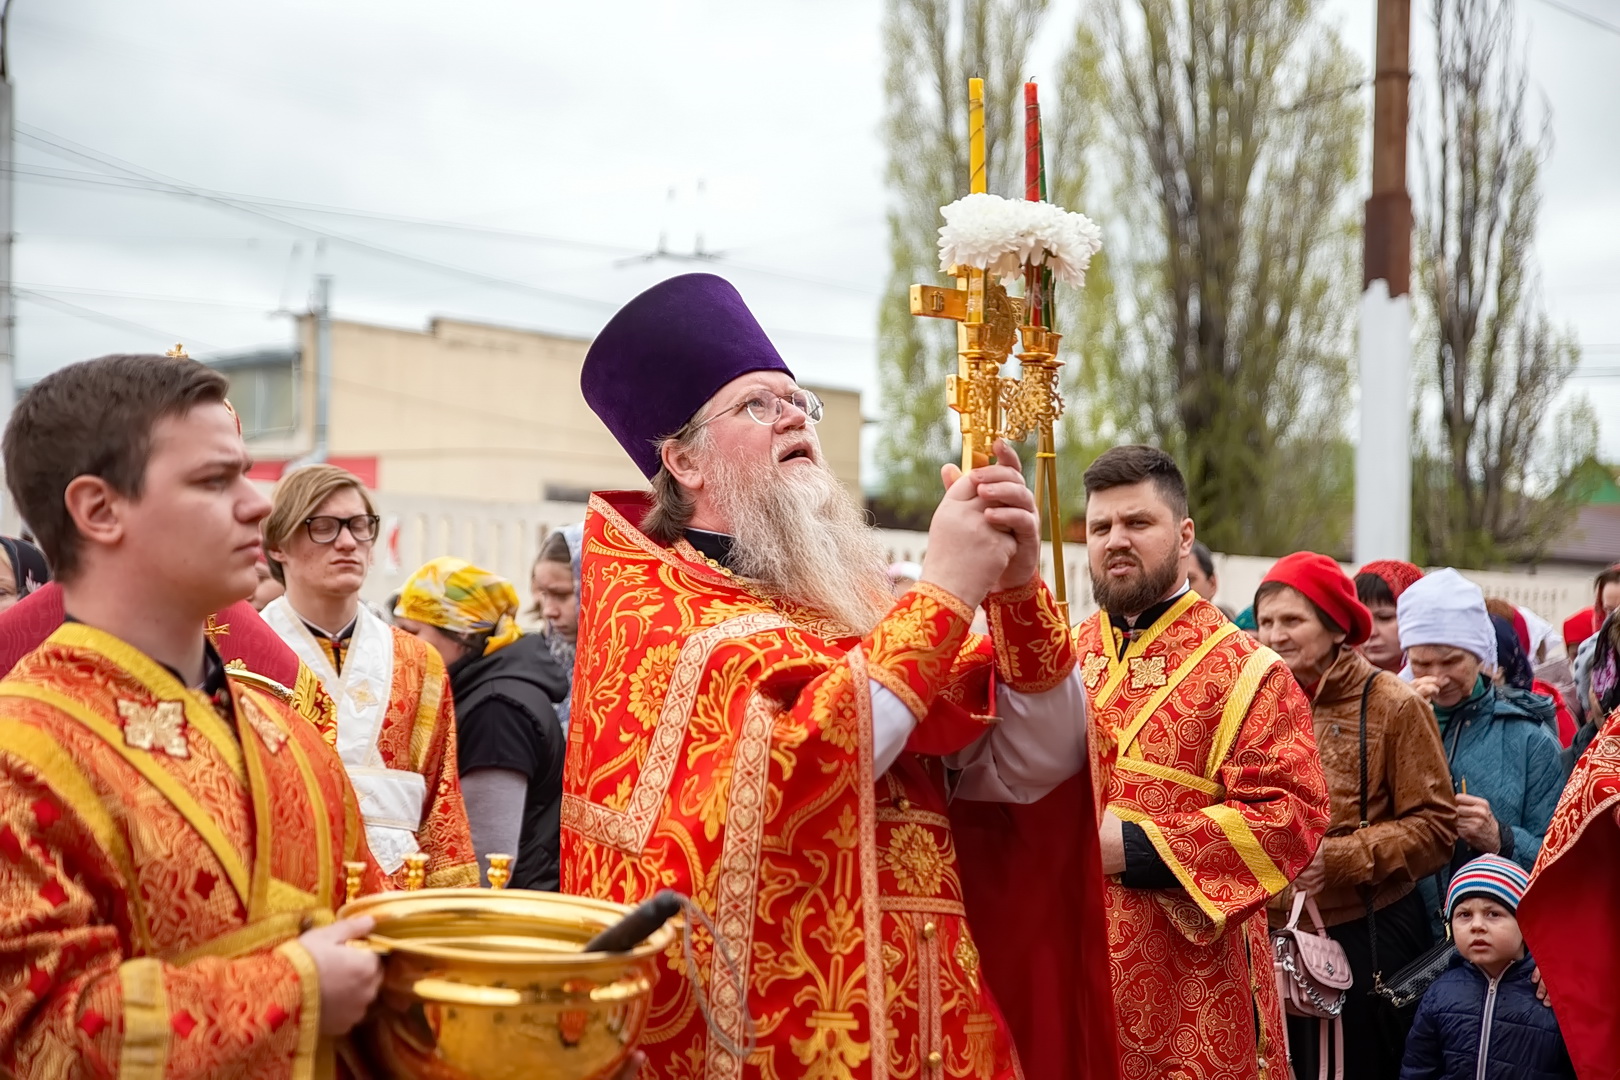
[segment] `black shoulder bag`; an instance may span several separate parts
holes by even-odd
[[[1366,907],[1374,979],[1373,992],[1397,1008],[1404,1008],[1418,1001],[1433,982],[1449,968],[1456,951],[1448,932],[1447,938],[1431,947],[1397,972],[1386,983],[1378,957],[1378,944],[1373,886],[1363,886],[1361,890]],[[1369,827],[1368,785],[1367,717],[1370,694],[1379,673],[1375,672],[1365,682],[1361,701],[1359,725],[1359,830]]]

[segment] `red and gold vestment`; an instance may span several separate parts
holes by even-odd
[[[1111,970],[1121,1047],[1121,1075],[1132,1080],[1281,1080],[1288,1075],[1281,1010],[1274,981],[1264,904],[1308,865],[1328,823],[1328,796],[1314,740],[1309,703],[1281,659],[1251,640],[1209,603],[1189,592],[1121,652],[1119,636],[1102,613],[1083,622],[1075,636],[1087,694],[1093,746],[1112,748],[1113,764],[1099,776],[1105,806],[1125,821],[1139,824],[1181,888],[1133,890],[1111,876],[1106,885]]]
[[[1518,909],[1518,922],[1544,981],[1578,1076],[1612,1076],[1620,1059],[1620,1012],[1605,989],[1612,981],[1620,956],[1620,928],[1615,917],[1620,905],[1620,710],[1611,715],[1575,766],[1545,834],[1529,888]]]
[[[867,1080],[946,1077],[1003,1078],[1020,1075],[1007,1030],[985,982],[979,950],[966,922],[940,759],[984,735],[991,673],[1024,693],[1051,689],[1072,671],[1072,643],[1043,585],[987,602],[995,642],[968,634],[972,613],[955,598],[926,584],[912,589],[871,633],[862,639],[791,603],[752,590],[683,542],[664,548],[638,531],[646,496],[617,492],[593,497],[584,533],[581,622],[562,815],[562,887],[566,891],[634,903],[668,887],[688,894],[712,917],[718,936],[743,973],[745,1000],[727,983],[723,957],[706,931],[694,935],[694,957],[719,1030],[741,1044],[746,1010],[758,1021],[758,1048],[744,1063],[711,1037],[679,949],[673,950],[657,987],[644,1044],[659,1080]],[[874,776],[871,682],[893,692],[921,722],[896,764]]]
[[[337,750],[360,797],[371,851],[396,888],[405,885],[404,857],[419,850],[428,855],[427,887],[470,887],[481,882],[459,783],[454,709],[445,666],[437,651],[416,637],[387,625],[362,606],[341,663],[311,632],[283,596],[266,607],[262,617],[315,676],[335,703],[335,711],[319,726],[325,739]]]
[[[318,1040],[319,988],[313,962],[294,939],[306,928],[330,922],[343,894],[345,860],[369,860],[355,797],[339,761],[311,726],[274,694],[241,679],[230,680],[234,725],[200,692],[185,688],[162,666],[115,637],[81,624],[67,624],[0,681],[0,1074],[45,1078],[300,1078],[332,1075],[331,1048]],[[381,872],[370,865],[367,892],[383,887]]]

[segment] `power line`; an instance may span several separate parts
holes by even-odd
[[[548,289],[524,281],[502,277],[384,246],[358,237],[317,227],[218,192],[167,176],[30,125],[17,124],[17,134],[57,155],[64,154],[145,182],[154,191],[208,202],[239,213],[259,217],[351,248],[494,287],[523,292],[550,299],[607,310],[617,309],[618,303]],[[872,345],[875,339],[808,331],[767,330],[776,335],[864,345]]]
[[[194,306],[205,306],[258,311],[268,315],[279,314],[277,310],[269,308],[262,303],[131,292],[37,283],[17,282],[16,286],[36,293],[54,295],[73,295]]]
[[[550,299],[602,309],[616,308],[615,303],[546,289],[520,280],[506,278],[401,251],[357,237],[325,229],[234,199],[230,196],[178,180],[81,145],[30,125],[17,124],[18,135],[52,150],[145,180],[173,194],[212,203],[235,212],[265,219],[360,251],[499,288],[524,292]]]
[[[116,329],[135,332],[169,342],[181,341],[202,351],[217,352],[222,350],[217,346],[199,339],[192,335],[180,334],[124,319],[81,305],[58,299],[32,290],[18,287],[14,290],[18,297],[40,305],[57,309],[75,317],[103,324]]]
[[[1540,2],[1581,20],[1620,36],[1620,26],[1608,22],[1559,0],[1540,0]]]
[[[698,255],[666,251],[643,253],[629,247],[563,238],[517,230],[262,197],[219,191],[209,193],[251,206],[348,217],[419,228],[463,233],[522,243],[576,248],[613,254],[630,263],[659,261],[720,263],[746,272],[872,297],[881,292],[855,283],[783,270],[740,261],[723,251]],[[201,198],[201,194],[175,190],[175,183],[19,164],[12,164],[7,171],[20,179],[124,190],[140,193]],[[53,150],[57,147],[40,139],[40,145]]]
[[[229,192],[199,189],[194,197],[201,197],[203,192],[253,206],[355,218],[414,227],[470,233],[531,243],[596,251],[618,255],[633,254],[637,248],[560,237],[539,233],[437,219],[425,218]],[[81,185],[111,187],[149,193],[193,196],[193,191],[175,191],[177,182],[150,180],[135,176],[117,176],[13,163],[8,170],[17,177]],[[22,130],[26,125],[18,125],[19,134],[49,150],[61,149],[58,145]]]

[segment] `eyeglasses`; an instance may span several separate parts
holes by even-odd
[[[824,404],[812,391],[799,389],[786,396],[778,395],[768,391],[756,391],[746,399],[700,422],[696,428],[701,428],[714,421],[735,412],[745,411],[754,422],[766,426],[773,425],[780,419],[789,403],[803,413],[808,423],[813,425],[820,422],[824,413]]]
[[[330,544],[335,542],[343,529],[347,528],[352,538],[358,543],[366,543],[376,540],[381,519],[375,515],[357,515],[348,519],[334,516],[314,516],[305,519],[303,523],[310,540],[318,544]]]

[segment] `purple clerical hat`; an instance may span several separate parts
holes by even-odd
[[[776,370],[792,374],[734,287],[726,280],[711,274],[688,274],[668,279],[633,298],[608,322],[591,345],[582,367],[581,386],[586,401],[650,480],[660,469],[659,443],[681,429],[722,386],[741,375],[759,370]]]

